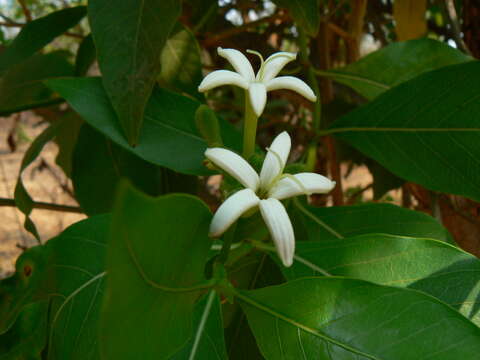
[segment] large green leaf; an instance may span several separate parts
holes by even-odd
[[[224,337],[220,300],[213,289],[209,294],[205,296],[196,304],[194,312],[194,329],[192,337],[188,343],[180,351],[170,358],[170,360],[212,360],[216,359],[223,360],[227,359]]]
[[[320,22],[320,13],[319,9],[318,0],[273,0],[279,6],[288,9],[292,17],[298,26],[302,27],[305,32],[309,35],[314,36],[318,33]]]
[[[139,189],[150,195],[155,196],[171,192],[191,192],[196,190],[196,177],[176,173],[168,169],[150,163],[138,157],[134,154],[111,142],[102,134],[86,124],[82,128],[74,151],[72,179],[76,198],[84,211],[90,215],[111,211],[116,193],[116,188],[121,178],[127,178]]]
[[[327,241],[307,242],[298,242],[296,249],[296,260],[291,268],[280,267],[284,274],[289,280],[307,276],[319,276],[325,273],[371,281],[379,284],[413,288],[429,294],[454,307],[480,326],[480,261],[475,257],[451,245],[435,240],[403,237],[379,234],[370,234],[350,238]]]
[[[294,212],[295,230],[305,234],[306,238],[301,240],[317,241],[334,239],[372,233],[382,233],[395,235],[436,239],[449,242],[454,242],[446,229],[438,223],[436,219],[423,213],[406,209],[392,204],[384,204],[380,203],[349,206],[321,208],[305,205],[297,201],[293,204],[297,207]]]
[[[77,112],[92,126],[107,136],[111,140],[145,160],[181,173],[198,175],[209,173],[203,165],[204,154],[207,144],[199,134],[195,124],[195,112],[200,103],[186,97],[161,89],[155,89],[145,112],[144,130],[135,149],[130,147],[123,136],[115,113],[102,86],[100,79],[96,78],[69,78],[47,80],[47,85],[62,95]],[[220,126],[224,143],[235,150],[239,150],[241,146],[240,136],[228,122],[221,121]]]
[[[54,96],[52,91],[45,86],[41,81],[49,78],[67,76],[72,76],[74,72],[73,67],[66,59],[64,52],[54,52],[47,54],[36,54],[29,58],[25,61],[14,65],[10,67],[0,80],[0,115],[6,115],[15,112],[43,106],[64,101]]]
[[[48,359],[98,359],[97,336],[97,327],[105,274],[104,261],[107,233],[110,223],[110,217],[105,215],[91,218],[73,225],[56,238],[49,240],[46,244],[29,249],[16,261],[16,274],[0,283],[0,333],[10,328],[21,312],[30,304],[50,300],[48,312]],[[30,332],[30,336],[34,336],[34,327]]]
[[[382,286],[359,280],[340,278],[303,278],[286,284],[252,291],[240,291],[236,294],[247,316],[261,350],[266,359],[317,359],[321,360],[344,359],[398,360],[415,359],[443,360],[476,359],[480,350],[480,329],[453,309],[433,297],[414,290]]]
[[[197,89],[202,79],[202,66],[200,48],[193,33],[187,28],[178,23],[172,31],[169,38],[166,42],[161,54],[161,71],[158,79],[161,84],[178,91],[182,91],[191,95],[197,98],[203,98]]]
[[[471,61],[472,58],[440,41],[425,38],[421,39],[393,43],[372,53],[357,61],[342,68],[321,72],[321,75],[333,78],[336,81],[350,87],[368,99],[372,99],[391,88],[423,73],[446,66]]]
[[[78,7],[68,8],[57,11],[28,23],[23,27],[20,32],[10,45],[0,55],[0,74],[4,72],[9,68],[22,62],[49,43],[55,38],[59,36],[78,23],[86,15],[86,9],[83,5]]]
[[[192,334],[192,323],[195,301],[202,292],[214,285],[210,282],[204,280],[204,268],[208,257],[211,241],[208,237],[208,228],[211,217],[210,211],[199,199],[189,195],[168,195],[152,199],[128,187],[123,187],[115,207],[112,228],[107,257],[108,278],[100,331],[102,356],[107,359],[167,359],[184,346]]]
[[[43,301],[35,303],[28,304],[19,315],[15,322],[6,333],[0,335],[0,360],[21,360],[25,359],[34,360],[41,360],[41,353],[45,346],[47,333],[47,319],[48,301]]]
[[[472,61],[467,63],[451,66],[429,72],[396,87],[385,93],[373,102],[348,114],[334,123],[328,133],[333,133],[368,156],[376,160],[393,173],[407,180],[418,183],[432,190],[467,196],[480,201],[480,148],[478,144],[480,140],[480,101],[478,101],[480,92],[480,62]]]
[[[138,1],[124,0],[89,0],[88,5],[88,13],[94,41],[96,46],[99,65],[103,75],[103,82],[109,97],[119,117],[120,123],[129,144],[134,145],[138,144],[142,125],[144,118],[144,110],[153,88],[157,76],[160,70],[160,54],[170,31],[174,25],[180,13],[181,5],[179,0],[142,0]],[[147,132],[147,128],[142,131]]]

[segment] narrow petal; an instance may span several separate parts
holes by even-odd
[[[282,173],[287,161],[290,152],[291,146],[291,139],[288,133],[284,131],[277,136],[273,141],[268,151],[261,169],[260,176],[260,185],[262,189],[267,189],[275,178]]]
[[[296,59],[296,53],[284,52],[279,52],[274,54],[273,54],[265,61],[263,70],[261,74],[259,73],[257,77],[260,75],[262,82],[266,83],[276,77],[286,64]]]
[[[244,89],[248,89],[249,83],[240,75],[232,71],[224,70],[218,70],[210,73],[203,79],[198,88],[198,92],[204,92],[219,86],[224,85],[235,85],[240,87]]]
[[[264,83],[255,82],[250,84],[249,91],[250,103],[257,117],[261,115],[264,109],[266,103],[266,99],[267,93]]]
[[[285,89],[295,91],[309,100],[315,102],[317,98],[312,89],[303,81],[295,77],[289,76],[281,76],[283,77],[278,77],[271,80],[266,83],[267,90],[269,91],[281,89]]]
[[[287,267],[292,266],[295,248],[295,241],[293,228],[287,213],[283,205],[276,199],[271,198],[260,201],[259,206],[262,216],[269,230],[276,247],[279,256],[285,266]]]
[[[244,213],[259,204],[260,200],[251,189],[244,189],[237,192],[225,200],[218,209],[215,214],[210,225],[209,236],[213,237],[217,237],[221,235]]]
[[[259,183],[259,178],[256,172],[248,162],[239,155],[229,150],[222,148],[208,148],[205,152],[205,156],[216,165],[236,179],[244,186],[255,191],[257,190]]]
[[[335,182],[319,174],[306,172],[293,175],[290,177],[286,177],[277,182],[273,188],[269,191],[269,196],[280,200],[304,194],[315,194],[313,193],[321,194],[330,192],[335,187]],[[293,176],[296,180],[292,179]]]
[[[220,56],[228,60],[236,71],[242,76],[249,82],[255,80],[255,75],[252,67],[248,59],[239,51],[235,49],[225,49],[218,47],[217,51]]]

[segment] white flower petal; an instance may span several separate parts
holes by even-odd
[[[216,165],[225,171],[240,182],[242,185],[255,191],[257,190],[259,183],[259,178],[256,172],[248,162],[239,155],[229,150],[222,148],[208,148],[205,152],[205,156]]]
[[[220,56],[228,60],[236,71],[248,81],[254,81],[255,77],[254,71],[250,63],[246,57],[239,51],[235,49],[224,49],[218,46],[217,51]]]
[[[265,158],[260,174],[260,185],[263,189],[267,189],[271,183],[278,175],[282,173],[288,158],[290,152],[291,146],[291,139],[288,133],[284,131],[277,136],[273,141],[269,149]]]
[[[278,77],[271,80],[266,83],[267,90],[269,91],[281,89],[285,89],[295,91],[309,100],[315,102],[317,98],[312,89],[303,81],[295,77],[289,76],[281,76],[283,77]]]
[[[273,188],[269,192],[269,196],[280,200],[295,196],[304,194],[323,193],[328,193],[334,188],[335,182],[319,174],[306,172],[293,175],[291,176],[297,179],[297,182],[291,178],[286,177],[277,182]],[[304,193],[306,189],[307,193]]]
[[[264,109],[266,102],[267,91],[265,85],[262,83],[254,82],[250,84],[248,93],[249,95],[250,103],[257,117],[260,117]]]
[[[285,266],[287,267],[292,266],[295,248],[295,241],[293,228],[287,213],[283,205],[276,199],[271,198],[260,201],[259,206],[262,216],[269,230],[275,244],[279,256]]]
[[[296,53],[284,52],[278,52],[273,54],[265,60],[264,67],[262,75],[262,79],[258,79],[265,83],[272,79],[276,77],[286,64],[296,59]]]
[[[213,237],[217,237],[221,235],[245,212],[258,205],[260,200],[251,189],[244,189],[237,192],[225,200],[218,209],[215,214],[210,225],[209,236]]]
[[[219,86],[224,85],[235,85],[240,87],[244,89],[248,89],[249,85],[248,81],[238,74],[232,71],[224,70],[218,70],[210,73],[203,79],[198,88],[198,92],[204,92]]]

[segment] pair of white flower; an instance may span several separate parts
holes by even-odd
[[[235,193],[225,200],[218,209],[213,218],[210,227],[210,236],[215,237],[221,236],[239,217],[255,208],[259,208],[262,216],[268,228],[282,263],[287,267],[292,265],[295,248],[295,239],[292,224],[286,211],[280,200],[304,194],[309,195],[315,193],[326,193],[332,190],[336,183],[321,175],[307,172],[293,175],[283,173],[291,148],[291,139],[287,132],[282,132],[274,140],[269,148],[260,172],[260,177],[246,160],[232,151],[222,148],[210,148],[206,150],[205,155],[210,161],[240,182],[246,188]],[[262,58],[259,72],[255,75],[251,66],[246,57],[237,50],[219,48],[218,53],[229,61],[238,73],[225,70],[215,71],[206,76],[199,87],[199,91],[205,91],[221,85],[237,85],[248,91],[251,105],[258,117],[265,107],[267,90],[284,89],[294,90],[313,102],[317,99],[311,88],[301,80],[291,76],[275,77],[288,62],[296,59],[296,54],[283,52],[274,54],[264,61],[260,54],[253,52]]]

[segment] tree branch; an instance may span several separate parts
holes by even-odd
[[[80,207],[50,203],[42,202],[33,202],[33,208],[50,210],[63,212],[80,213],[85,213]],[[15,199],[5,198],[0,198],[0,207],[5,206],[16,207]]]
[[[32,16],[30,11],[27,6],[25,2],[25,0],[18,0],[19,3],[21,7],[27,21],[28,22],[32,21]]]

